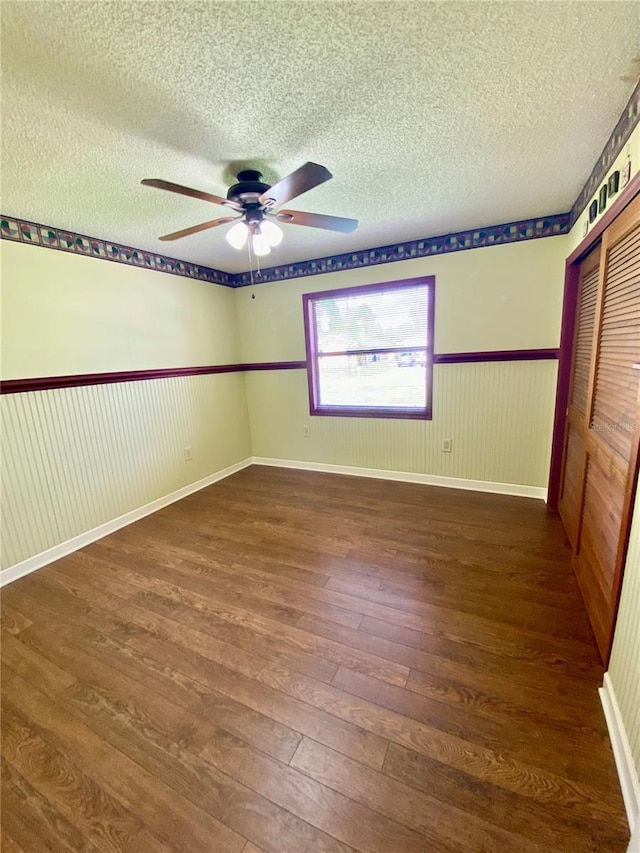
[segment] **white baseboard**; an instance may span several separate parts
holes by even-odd
[[[432,475],[290,460],[258,457],[251,457],[127,513],[31,557],[0,572],[0,588],[16,580],[90,544],[95,541],[160,509],[253,464],[382,479],[460,489],[534,498],[545,500],[547,492],[545,488],[531,486],[454,478]]]
[[[162,508],[233,474],[251,465],[253,460],[250,457],[226,468],[133,510],[18,563],[0,572],[0,588],[100,539],[111,533],[157,511]]]
[[[456,478],[443,476],[357,467],[311,462],[259,457],[253,456],[252,464],[348,475],[421,484],[458,489],[533,498],[546,501],[547,489],[543,487]]]
[[[633,758],[629,742],[613,685],[608,672],[604,674],[603,686],[599,691],[611,742],[632,837],[631,842],[628,848],[628,853],[640,853],[640,782]]]

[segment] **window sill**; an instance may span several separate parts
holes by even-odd
[[[313,407],[309,410],[311,416],[349,417],[372,418],[394,419],[403,420],[432,420],[432,415],[431,410],[423,409],[403,409],[397,408],[391,409],[387,408],[347,407]]]

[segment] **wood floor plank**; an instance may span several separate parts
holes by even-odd
[[[494,633],[487,624],[474,641],[471,630],[459,633],[444,624],[430,633],[428,624],[416,622],[413,617],[394,620],[365,617],[358,628],[363,632],[390,639],[398,643],[425,650],[437,648],[440,641],[479,648],[482,654],[486,653],[504,658],[506,665],[514,661],[526,671],[528,662],[533,661],[537,668],[547,666],[560,675],[571,679],[584,678],[590,685],[602,677],[602,666],[593,649],[581,643],[562,642],[555,638],[545,638],[541,635],[513,630],[501,631],[498,625]]]
[[[404,747],[391,743],[384,764],[384,773],[428,795],[487,821],[529,838],[545,849],[566,851],[566,853],[591,853],[595,850],[624,853],[628,833],[624,816],[613,812],[608,819],[590,820],[562,804],[547,801],[542,809],[538,809],[532,800],[515,793],[468,776],[465,772]]]
[[[83,572],[79,581],[76,572],[60,567],[45,580],[50,588],[62,593],[66,592],[95,605],[100,601],[100,606],[119,618],[123,618],[149,632],[180,642],[214,660],[222,661],[227,665],[235,664],[239,671],[250,671],[277,658],[282,665],[327,682],[334,676],[338,665],[323,658],[305,653],[281,637],[267,636],[244,625],[232,625],[210,612],[204,613],[177,600],[152,593],[140,593],[139,587],[130,586],[131,596],[125,602],[102,593],[101,589],[110,589],[113,584],[122,588],[122,578],[115,581],[103,574],[100,578],[88,578]]]
[[[259,708],[266,714],[302,734],[315,733],[315,739],[330,745],[372,766],[381,766],[386,750],[386,741],[374,733],[344,720],[338,726],[332,715],[297,698],[267,684],[208,661],[193,653],[188,653],[174,645],[155,638],[137,642],[137,648],[147,659],[156,661],[159,668],[170,667],[174,672],[183,673],[196,681],[215,688],[255,709]],[[261,672],[256,675],[257,680],[261,676]]]
[[[34,626],[22,636],[24,642],[34,643],[44,656],[50,649],[75,672],[82,663],[86,680],[99,679],[100,661],[128,675],[141,678],[147,687],[154,688],[185,706],[184,692],[200,699],[207,710],[216,708],[208,700],[208,693],[220,694],[274,720],[291,733],[282,744],[274,744],[266,737],[264,750],[271,752],[281,749],[292,752],[299,739],[292,731],[308,735],[375,767],[382,766],[387,742],[373,734],[343,721],[337,722],[332,716],[259,683],[245,675],[209,660],[183,646],[177,646],[151,634],[133,646],[129,643],[122,646],[115,645],[98,632],[90,632],[81,626],[55,622],[55,633],[46,627]],[[92,655],[84,655],[81,646],[93,648]],[[274,736],[282,741],[283,735],[280,729]],[[157,680],[164,677],[164,684]]]
[[[17,635],[22,630],[32,624],[32,621],[25,616],[17,612],[10,607],[3,601],[0,604],[0,619],[3,631],[8,634]]]
[[[567,558],[567,544],[558,540],[544,542],[539,535],[523,549],[523,542],[512,542],[501,543],[495,540],[501,536],[486,525],[484,542],[479,537],[465,535],[469,530],[468,524],[461,529],[459,523],[454,523],[444,529],[436,523],[427,527],[415,527],[411,530],[399,528],[391,524],[366,528],[362,531],[363,539],[361,553],[367,554],[369,550],[392,554],[398,550],[398,543],[402,541],[402,552],[405,557],[414,555],[418,557],[433,550],[435,553],[453,558],[463,557],[468,554],[471,546],[475,560],[492,560],[504,563],[516,563],[526,569],[535,565],[552,566],[555,561]]]
[[[447,609],[455,608],[456,612],[472,614],[480,610],[496,622],[547,634],[582,641],[590,644],[592,636],[591,626],[583,611],[574,608],[571,619],[566,618],[565,609],[560,610],[556,607],[535,602],[519,600],[519,606],[515,609],[507,597],[496,599],[495,595],[479,594],[468,588],[463,600],[455,599],[459,592],[454,587],[449,591],[438,588],[424,588],[420,591],[408,589],[401,585],[384,584],[378,589],[367,587],[337,579],[331,579],[325,588],[374,601],[404,612],[418,614],[429,618],[433,612],[433,605]]]
[[[404,825],[387,818],[379,812],[353,800],[297,771],[260,754],[253,752],[243,743],[229,736],[209,741],[202,753],[203,757],[214,765],[225,769],[245,784],[336,838],[353,849],[367,853],[387,853],[391,850],[401,850],[405,853],[424,853],[424,839]]]
[[[542,731],[548,728],[558,734],[564,733],[569,742],[577,733],[595,737],[600,744],[606,739],[606,727],[603,723],[599,700],[592,690],[586,690],[583,682],[567,684],[568,679],[548,678],[533,686],[512,681],[505,675],[501,676],[488,671],[480,672],[472,666],[439,666],[431,660],[421,663],[420,669],[412,669],[405,688],[450,705],[464,705],[481,715],[500,720],[507,727],[512,720],[522,720]]]
[[[520,655],[527,647],[527,641],[537,648],[565,648],[588,659],[598,666],[597,656],[594,652],[591,631],[583,614],[579,622],[583,627],[577,641],[550,634],[543,625],[536,630],[519,628],[516,633],[506,624],[432,604],[418,602],[415,606],[417,612],[405,612],[396,608],[407,599],[383,594],[378,590],[365,587],[361,598],[328,589],[310,589],[306,595],[297,596],[297,588],[301,585],[291,581],[289,590],[265,581],[266,572],[253,570],[254,588],[274,603],[292,602],[304,612],[310,612],[315,616],[323,616],[341,624],[350,624],[347,619],[336,618],[335,614],[350,613],[387,621],[418,631],[446,630],[451,638],[471,642],[479,642],[483,637],[490,646],[496,646],[496,634],[502,642],[512,644]],[[190,589],[207,594],[213,591],[206,581],[189,573],[189,567],[184,565],[176,568],[180,573],[187,576]],[[217,595],[225,595],[224,586],[236,589],[235,584],[217,580]],[[175,581],[175,575],[156,569],[154,574],[161,574]],[[573,624],[573,620],[557,620],[557,625]],[[374,600],[383,597],[386,603]],[[309,604],[309,596],[316,604]]]
[[[345,603],[336,605],[330,601],[319,603],[309,595],[297,594],[295,590],[285,589],[275,582],[253,582],[248,579],[240,581],[222,572],[218,577],[205,577],[194,569],[198,564],[187,566],[179,564],[170,570],[157,565],[149,566],[141,560],[131,562],[126,560],[126,568],[136,572],[144,572],[146,568],[154,578],[163,578],[170,583],[181,583],[192,591],[205,595],[215,593],[218,598],[233,604],[238,604],[251,611],[261,611],[264,600],[276,608],[285,608],[298,611],[297,616],[304,612],[313,612],[339,624],[357,627],[361,619],[361,613],[349,610]],[[122,558],[110,556],[111,560],[122,565]]]
[[[21,638],[21,644],[44,660],[48,655],[65,668],[72,685],[75,681],[109,690],[120,689],[132,699],[142,689],[146,696],[163,697],[186,712],[193,725],[199,722],[198,730],[201,737],[206,737],[207,725],[212,724],[222,727],[254,744],[275,757],[288,761],[299,742],[300,735],[289,728],[206,685],[185,676],[167,675],[162,668],[142,668],[140,659],[130,653],[128,647],[107,648],[98,641],[85,640],[81,642],[76,638],[83,637],[81,628],[72,629],[59,623],[50,626],[33,628]],[[43,689],[41,682],[30,680]]]
[[[45,575],[33,574],[25,579],[25,583],[11,587],[3,593],[11,602],[14,609],[21,613],[28,613],[34,617],[32,626],[23,630],[17,639],[22,639],[25,634],[46,625],[51,621],[69,625],[78,624],[85,625],[88,634],[99,634],[105,637],[109,637],[114,644],[123,643],[135,634],[144,632],[144,629],[111,614],[64,594],[64,590],[55,588],[55,583]],[[41,591],[46,588],[46,593]]]
[[[10,635],[2,635],[0,645],[0,653],[3,667],[7,666],[31,683],[38,684],[41,690],[52,696],[72,685],[76,680],[74,676],[61,668],[54,662],[39,654],[28,645]]]
[[[9,837],[3,829],[0,829],[0,850],[4,851],[4,853],[24,853],[24,851],[13,839]]]
[[[335,613],[377,617],[392,622],[398,620],[409,627],[419,625],[423,630],[426,622],[438,624],[446,620],[451,629],[459,631],[468,638],[470,629],[474,631],[474,638],[481,633],[491,635],[499,628],[502,635],[508,634],[510,626],[515,624],[520,632],[526,630],[543,638],[550,636],[582,642],[591,654],[593,634],[587,618],[582,611],[575,619],[568,620],[552,608],[529,603],[527,607],[501,604],[496,615],[497,606],[483,601],[486,616],[480,617],[466,610],[473,605],[470,595],[466,595],[463,610],[441,605],[436,601],[419,601],[366,586],[355,585],[336,580],[330,582],[323,588],[312,587],[305,590],[305,584],[291,580],[279,582],[269,580],[269,573],[258,569],[247,569],[244,574],[254,585],[250,587],[276,603],[289,603],[301,611],[329,619],[340,624],[358,627],[355,621],[335,617]],[[193,583],[194,564],[186,563],[177,567],[177,571],[188,576],[191,587],[203,591],[202,587]],[[215,582],[217,587],[226,586],[219,577]],[[223,568],[223,575],[228,576],[235,574]]]
[[[38,791],[3,755],[0,760],[2,772],[2,851],[22,850],[26,853],[57,853],[62,850],[66,853],[95,853],[96,849],[73,824],[68,821],[51,802]],[[19,840],[21,847],[6,836],[4,832],[10,832],[13,837]]]
[[[540,847],[532,841],[479,819],[461,810],[424,795],[416,789],[357,763],[305,737],[301,742],[291,762],[291,766],[297,768],[317,781],[340,792],[406,826],[424,836],[423,844],[431,850],[467,851],[473,848],[490,851],[508,850],[512,853],[551,853],[553,847]]]
[[[590,853],[625,853],[629,832],[598,691],[603,672],[580,597],[560,521],[540,501],[309,472],[252,466],[3,588],[2,598],[3,796],[2,842],[9,852],[132,850],[142,853]]]
[[[144,566],[137,560],[132,564],[128,555],[118,557],[100,551],[96,554],[98,542],[84,552],[79,552],[65,558],[65,563],[80,563],[90,570],[96,571],[122,579],[126,586],[128,598],[130,587],[138,585],[138,589],[150,589],[148,577],[155,578],[152,591],[157,591],[168,577],[169,583],[175,586],[178,579],[174,574],[165,574],[163,565],[159,563],[157,574],[151,569],[146,575],[140,571]],[[294,625],[302,613],[291,606],[276,604],[254,597],[228,591],[225,600],[229,600],[233,605],[243,608],[249,612],[259,613],[285,625]],[[138,572],[133,570],[134,565],[138,568]],[[219,595],[224,597],[224,591]]]
[[[262,682],[298,698],[391,741],[453,766],[481,780],[542,802],[560,802],[583,814],[588,819],[604,819],[617,805],[617,794],[573,782],[556,773],[549,772],[504,755],[480,744],[446,733],[341,690],[273,666],[261,672],[259,677]]]
[[[81,770],[94,776],[98,784],[138,814],[145,824],[180,851],[189,850],[210,853],[212,846],[221,853],[239,853],[246,840],[209,814],[208,810],[198,808],[187,798],[168,788],[140,765],[93,732],[83,721],[69,713],[68,707],[53,701],[23,680],[20,676],[15,675],[8,684],[2,685],[5,702],[11,702],[11,707],[21,711],[31,724],[36,726],[41,737],[73,760]]]
[[[409,674],[409,667],[354,648],[346,644],[310,636],[293,626],[279,626],[270,620],[224,604],[214,594],[205,599],[182,592],[181,596],[192,603],[191,609],[203,610],[205,620],[215,620],[219,626],[223,622],[230,636],[236,627],[247,627],[271,641],[273,639],[277,650],[279,640],[287,644],[292,653],[305,656],[304,659],[319,659],[325,663],[322,680],[329,683],[339,665],[346,665],[357,671],[370,674],[389,683],[405,685]],[[133,599],[151,610],[172,609],[175,598],[170,597],[174,591],[165,589],[162,596],[151,592],[141,592]],[[289,666],[297,671],[305,671],[309,667]]]
[[[471,547],[468,552],[452,558],[436,549],[429,549],[423,554],[410,557],[401,551],[391,554],[385,553],[352,551],[346,560],[334,561],[355,571],[365,573],[393,583],[400,582],[419,582],[425,574],[432,584],[447,577],[453,584],[460,573],[467,573],[490,582],[506,581],[532,589],[547,588],[553,593],[557,592],[576,596],[576,580],[573,574],[560,568],[563,562],[557,561],[553,567],[539,564],[522,569],[511,561],[481,560]],[[502,519],[501,524],[508,523]]]
[[[485,715],[477,716],[459,705],[445,705],[399,687],[383,683],[340,666],[332,685],[348,693],[465,740],[469,731],[474,730],[474,742],[496,752],[518,760],[537,768],[563,774],[567,779],[589,786],[604,787],[605,791],[616,785],[616,775],[613,770],[594,781],[590,751],[595,747],[602,746],[602,738],[590,731],[580,736],[575,732],[570,746],[562,750],[557,738],[548,737],[554,730],[537,729],[536,736],[532,738],[531,725],[520,725],[516,716],[507,728],[502,720]]]
[[[170,853],[170,847],[146,829],[139,818],[103,789],[90,777],[77,768],[63,753],[53,747],[9,705],[2,703],[3,747],[6,757],[23,777],[28,776],[34,788],[86,837],[90,838],[97,849],[117,853],[128,851]]]
[[[506,703],[506,710],[510,713],[520,704],[525,710],[538,709],[543,719],[556,719],[575,723],[576,715],[588,713],[588,721],[602,726],[601,706],[592,686],[582,678],[572,679],[549,666],[542,669],[533,661],[513,660],[466,643],[458,643],[439,637],[420,633],[412,636],[417,638],[415,646],[395,642],[386,635],[404,640],[407,635],[388,623],[371,623],[376,634],[366,632],[371,625],[366,619],[357,631],[321,619],[303,616],[297,622],[298,627],[310,633],[336,640],[348,646],[370,652],[376,656],[412,667],[406,687],[420,693],[422,689],[441,692],[441,700],[446,701],[460,684],[468,691],[473,691],[473,697],[488,694],[484,704],[488,706]],[[483,704],[479,697],[476,704]]]
[[[279,640],[286,645],[288,653],[310,656],[324,662],[322,680],[330,681],[340,664],[396,684],[405,685],[410,667],[359,650],[349,645],[313,636],[293,626],[283,625],[272,619],[227,603],[225,598],[220,599],[216,593],[211,592],[207,595],[194,591],[179,584],[152,578],[145,574],[131,574],[119,566],[106,566],[100,582],[106,587],[112,583],[121,588],[126,584],[131,592],[137,590],[127,605],[117,601],[118,613],[129,612],[137,624],[159,625],[163,614],[173,612],[174,616],[189,611],[200,620],[200,626],[209,621],[215,626],[222,622],[248,629],[272,641],[277,653]],[[65,566],[55,571],[69,578],[69,569]],[[185,630],[173,627],[174,635],[186,636]],[[309,666],[294,666],[293,669],[305,671]],[[138,617],[132,610],[126,611],[129,605],[137,609]],[[256,660],[250,657],[250,668]],[[230,628],[227,636],[231,636],[234,628]],[[314,661],[314,666],[321,667],[321,663]],[[163,625],[169,629],[168,622],[162,621]],[[296,623],[302,614],[297,613]],[[309,662],[308,656],[301,659]],[[153,622],[155,613],[159,617]],[[228,657],[224,663],[231,663]],[[199,648],[196,642],[192,647]]]
[[[407,597],[415,595],[439,602],[446,606],[461,607],[457,582],[461,569],[465,574],[465,586],[474,597],[470,603],[473,608],[500,603],[511,597],[527,604],[542,605],[548,610],[563,611],[580,620],[584,619],[584,612],[580,601],[573,592],[556,591],[548,586],[546,573],[539,581],[533,573],[524,577],[518,575],[493,573],[488,578],[486,570],[478,567],[474,569],[441,561],[437,567],[437,574],[433,577],[423,575],[418,579],[404,577],[397,571],[394,577],[386,577],[379,581],[379,590]]]
[[[221,767],[200,757],[215,743],[230,741],[246,750],[255,766],[265,763],[285,768],[284,764],[252,748],[229,733],[213,728],[208,733],[207,743],[202,751],[191,748],[190,743],[165,735],[156,715],[138,705],[136,717],[129,713],[129,709],[114,705],[109,698],[88,688],[69,692],[67,707],[84,719],[91,728],[150,772],[169,787],[208,811],[236,832],[241,832],[270,851],[293,853],[300,850],[317,851],[321,853],[348,853],[352,848],[340,843],[313,824],[281,805],[278,797],[263,795],[255,786],[249,786],[240,774],[231,774],[227,763]]]
[[[313,654],[291,641],[285,632],[266,634],[252,628],[247,624],[236,624],[212,612],[203,613],[193,608],[169,598],[151,593],[138,593],[134,600],[148,610],[171,618],[182,626],[188,626],[235,646],[262,660],[278,658],[283,666],[329,683],[335,674],[338,664],[318,654]]]
[[[290,568],[301,573],[296,579],[303,579],[312,565],[315,577],[333,577],[378,588],[383,581],[392,584],[417,583],[421,590],[443,586],[447,579],[455,586],[461,571],[484,591],[497,589],[495,594],[502,597],[510,592],[525,600],[531,592],[532,599],[545,603],[558,603],[565,609],[582,612],[581,602],[576,596],[576,581],[572,571],[562,571],[562,565],[556,563],[551,570],[544,571],[538,567],[519,572],[513,564],[496,564],[494,559],[476,566],[466,553],[464,561],[446,559],[440,554],[424,566],[433,570],[429,575],[412,563],[402,566],[396,558],[390,566],[382,566],[375,559],[351,565],[348,560],[331,556],[321,551],[306,549],[298,542],[287,544],[281,536],[276,540],[262,541],[259,552],[232,543],[209,545],[210,540],[201,534],[197,552],[193,547],[193,542],[180,538],[185,547],[177,547],[179,529],[171,528],[161,534],[156,524],[152,540],[139,524],[118,532],[103,543],[124,550],[133,548],[136,553],[155,551],[163,564],[167,564],[167,554],[174,563],[187,559],[201,561],[204,566],[215,565],[222,557],[227,566],[235,561],[239,568],[247,562],[257,563],[267,571],[278,572],[281,565],[284,571]],[[290,501],[279,508],[281,514],[278,519],[281,529],[286,529],[293,519],[302,518],[305,525],[312,524],[322,514]],[[257,512],[269,511],[273,504],[254,488],[249,493]],[[340,506],[331,504],[336,513],[331,524],[341,524]],[[393,516],[392,504],[388,500],[385,504],[385,518]],[[422,508],[410,523],[422,524]],[[527,528],[530,535],[540,538],[539,528]],[[226,505],[231,513],[238,511],[232,500]],[[455,523],[459,526],[458,508],[453,511]],[[489,537],[495,533],[492,525],[486,525]],[[244,498],[237,506],[247,505]],[[401,511],[405,515],[408,509],[404,506]],[[557,529],[553,538],[557,541]]]
[[[144,555],[148,557],[150,553],[164,565],[173,566],[187,561],[198,564],[202,570],[208,573],[215,572],[218,566],[233,570],[241,576],[246,567],[257,564],[262,568],[279,578],[289,578],[310,585],[322,587],[328,582],[330,575],[296,565],[291,565],[285,561],[275,561],[267,555],[249,549],[243,550],[239,548],[237,543],[230,543],[227,548],[222,548],[219,543],[214,546],[207,546],[205,551],[194,551],[192,543],[184,543],[185,547],[179,547],[173,531],[160,535],[150,543],[148,536],[136,527],[129,527],[126,538],[108,538],[99,542],[103,546],[135,558]]]

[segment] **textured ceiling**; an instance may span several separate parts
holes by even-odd
[[[570,209],[630,95],[640,67],[640,4],[636,2],[299,2],[274,0],[243,2],[1,2],[2,24],[2,212],[234,272],[248,269],[247,255],[227,246],[222,228],[166,244],[156,236],[225,214],[223,208],[139,186],[141,178],[158,177],[224,195],[238,164],[260,167],[271,183],[309,159],[327,165],[335,178],[287,206],[360,219],[360,229],[348,236],[288,225],[283,242],[265,261],[272,265]]]

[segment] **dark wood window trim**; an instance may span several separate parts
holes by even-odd
[[[303,295],[303,309],[308,375],[310,414],[321,416],[356,417],[426,420],[432,419],[432,401],[434,350],[435,276],[424,276],[414,278],[339,289],[327,290]],[[426,359],[426,399],[424,408],[405,408],[396,406],[382,407],[370,407],[328,406],[320,404],[319,367],[319,354],[317,350],[317,336],[315,326],[314,306],[316,302],[334,297],[342,297],[367,293],[377,293],[414,288],[418,286],[425,287],[427,292],[427,314],[425,326],[425,346],[360,348],[321,354],[329,355],[386,354],[396,352],[424,352]]]

